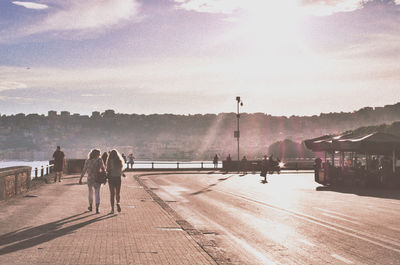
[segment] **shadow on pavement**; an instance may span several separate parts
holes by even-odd
[[[80,177],[80,175],[69,175],[71,176],[65,176],[61,178],[63,179],[79,179]]]
[[[29,227],[20,229],[0,236],[0,246],[11,244],[13,244],[0,249],[0,256],[3,255],[35,246],[52,240],[65,235],[72,233],[77,230],[87,225],[110,218],[114,217],[116,215],[109,215],[101,216],[91,219],[72,225],[66,227],[62,227],[62,226],[72,222],[74,222],[93,216],[94,214],[87,215],[81,216],[84,214],[89,212],[85,212],[52,222],[34,227]]]
[[[82,181],[82,184],[77,183],[73,182],[74,183],[70,183],[62,184],[68,186],[83,185],[88,183],[85,182],[84,184]]]
[[[360,196],[381,198],[392,199],[400,200],[400,194],[399,190],[387,189],[378,189],[368,188],[346,187],[340,187],[324,186],[320,186],[316,188],[316,191],[330,191],[342,193],[353,194]]]
[[[210,188],[215,186],[223,181],[225,181],[232,177],[233,175],[230,176],[225,178],[221,178],[217,180],[219,181],[216,183],[211,184],[204,188],[196,192],[190,193],[190,195],[198,195],[203,193],[213,191],[208,188]]]

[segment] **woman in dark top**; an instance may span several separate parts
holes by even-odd
[[[110,153],[108,157],[106,165],[106,169],[108,174],[108,181],[110,192],[111,214],[115,213],[114,212],[114,200],[116,199],[118,213],[119,212],[121,211],[120,202],[121,177],[123,173],[124,164],[123,163],[123,159],[117,150],[113,149]]]
[[[103,161],[104,164],[106,164],[108,156],[108,153],[106,152],[104,152],[101,157]]]

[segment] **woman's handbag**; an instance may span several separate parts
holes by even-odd
[[[102,184],[105,184],[107,179],[107,175],[106,172],[102,171],[100,172],[98,172],[95,177],[95,182]]]

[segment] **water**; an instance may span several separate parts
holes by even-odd
[[[161,168],[177,168],[177,161],[139,161],[134,162],[134,168],[139,169],[147,169],[152,168],[152,162],[154,162],[154,169]],[[41,166],[45,166],[49,164],[49,161],[0,161],[0,168],[19,166],[28,166],[32,167],[32,176],[34,176],[34,168],[38,168],[40,173]],[[179,162],[179,168],[201,168],[202,161],[188,161],[186,162]],[[203,161],[203,168],[210,168],[210,169],[214,167],[212,161]],[[221,168],[223,163],[220,161],[218,167]]]
[[[166,168],[170,169],[177,168],[178,166],[178,161],[139,161],[135,161],[134,166],[135,169],[147,169],[152,168],[152,162],[154,163],[154,169],[161,168]],[[212,161],[187,161],[183,162],[179,161],[179,168],[200,168],[202,167],[201,163],[203,162],[203,168],[210,168],[210,169],[214,168]],[[218,166],[220,169],[222,166],[222,162],[219,161]]]
[[[17,166],[28,166],[32,167],[32,169],[31,176],[33,177],[35,173],[33,169],[38,168],[40,175],[40,170],[41,166],[45,166],[49,165],[49,161],[0,161],[0,168],[12,167]]]

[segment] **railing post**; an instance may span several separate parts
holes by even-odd
[[[203,169],[203,162],[201,162],[201,169]]]
[[[35,178],[39,177],[38,176],[38,168],[36,166],[35,171]]]
[[[41,166],[41,177],[45,176],[44,175],[44,168],[45,167]]]
[[[177,169],[179,169],[179,162],[177,162]]]
[[[154,162],[152,162],[152,169],[154,169]]]
[[[49,175],[49,166],[47,164],[46,169],[46,175]]]

